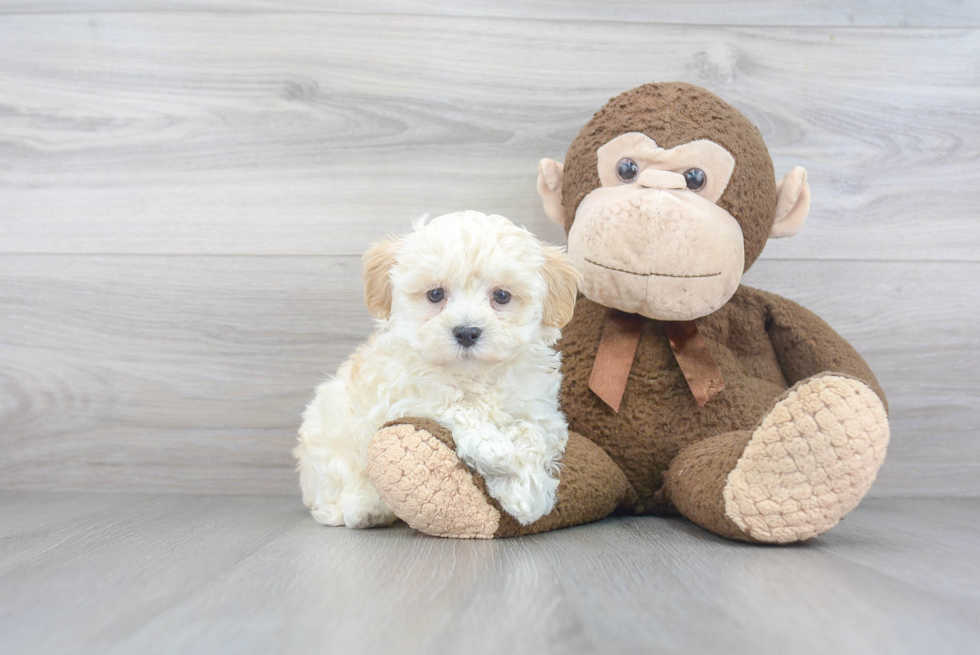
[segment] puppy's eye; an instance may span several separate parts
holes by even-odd
[[[696,191],[703,189],[706,183],[706,173],[701,169],[693,168],[686,171],[684,174],[686,185],[689,190]]]
[[[505,290],[499,289],[493,293],[493,300],[498,304],[505,304],[509,302],[511,298],[511,294]]]
[[[431,290],[426,293],[427,297],[430,302],[435,303],[441,302],[445,297],[444,289],[440,288],[436,288]]]
[[[638,164],[633,160],[629,158],[622,158],[617,164],[617,175],[621,181],[629,183],[635,180],[639,171]]]

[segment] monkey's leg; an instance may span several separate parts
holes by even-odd
[[[398,517],[415,529],[433,536],[461,538],[494,538],[536,533],[598,520],[610,514],[621,504],[635,503],[636,495],[623,473],[604,451],[590,441],[576,434],[570,434],[562,464],[555,508],[548,515],[525,527],[501,509],[497,501],[488,495],[482,479],[457,458],[452,437],[448,430],[430,420],[409,418],[390,423],[376,433],[369,446],[367,472],[380,496]]]
[[[860,501],[870,487],[885,457],[889,433],[885,409],[878,395],[864,383],[846,376],[824,375],[803,380],[780,398],[754,431],[729,432],[686,446],[672,462],[665,476],[665,494],[682,514],[701,526],[728,538],[767,543],[790,543],[807,539],[829,530]]]

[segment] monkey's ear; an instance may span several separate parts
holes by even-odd
[[[400,242],[394,239],[387,238],[380,243],[373,244],[363,256],[363,270],[362,277],[365,284],[364,299],[371,316],[378,319],[387,319],[391,313],[392,289],[390,277],[391,270],[395,263]]]
[[[576,302],[581,275],[561,248],[554,246],[544,245],[545,264],[542,269],[542,274],[547,287],[542,316],[542,324],[549,327],[562,328],[571,320]]]
[[[769,238],[779,238],[793,236],[801,229],[807,217],[809,211],[811,195],[805,169],[798,166],[790,171],[783,179],[777,182],[777,200],[775,212],[775,220]]]
[[[548,158],[540,159],[538,170],[537,190],[542,200],[545,213],[552,221],[561,227],[565,228],[565,222],[562,201],[563,164]]]

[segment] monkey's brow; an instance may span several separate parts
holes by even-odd
[[[691,275],[674,275],[670,274],[653,272],[645,273],[641,273],[613,267],[599,263],[587,258],[584,258],[587,262],[600,267],[615,271],[643,277],[651,276],[677,278],[704,278],[713,277],[721,275],[721,272],[707,274]]]

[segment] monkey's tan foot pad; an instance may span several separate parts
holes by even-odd
[[[865,384],[849,377],[826,375],[808,379],[792,389],[777,403],[757,428],[726,482],[723,492],[726,515],[752,538],[769,543],[786,543],[804,540],[825,532],[856,506],[869,489],[884,459],[889,438],[889,428],[885,408],[877,395]]]
[[[474,481],[472,472],[460,462],[453,449],[426,429],[421,429],[411,424],[396,424],[384,427],[376,433],[369,444],[367,472],[379,495],[398,517],[415,529],[432,536],[460,538],[492,538],[500,523],[500,512],[488,500],[484,492]]]

